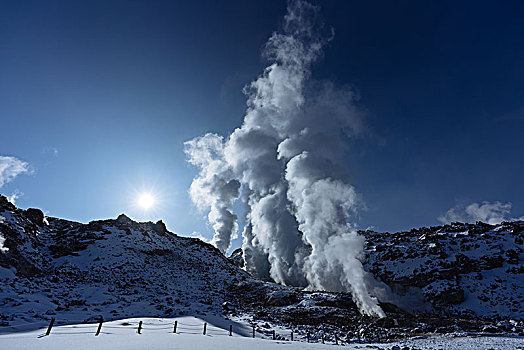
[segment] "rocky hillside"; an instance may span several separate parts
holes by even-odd
[[[524,319],[524,288],[523,243],[524,221],[506,222],[499,225],[490,225],[479,222],[472,224],[455,223],[448,225],[418,229],[392,234],[367,231],[361,233],[366,237],[367,247],[365,265],[366,269],[393,289],[397,294],[410,296],[412,307],[444,315],[456,315],[464,317],[480,317],[492,319],[509,318]],[[417,297],[419,304],[412,304]]]
[[[102,316],[107,319],[140,315],[161,316],[190,314],[195,315],[221,312],[226,293],[231,284],[250,276],[230,263],[217,249],[197,239],[180,237],[166,230],[162,222],[136,223],[122,214],[115,220],[95,221],[83,224],[44,216],[39,209],[20,210],[0,195],[0,323],[16,323],[21,319],[33,320],[48,319],[52,316],[73,320]]]
[[[396,233],[379,233],[372,231],[360,231],[366,238],[366,252],[362,259],[365,269],[372,273],[378,281],[377,287],[388,291],[388,295],[382,295],[381,304],[388,318],[377,320],[367,320],[359,316],[350,297],[344,294],[308,293],[288,288],[268,293],[266,288],[243,287],[243,309],[249,308],[258,315],[269,315],[285,322],[298,321],[313,327],[334,325],[343,331],[351,341],[364,337],[380,338],[381,334],[390,338],[400,338],[410,334],[453,333],[469,334],[473,332],[511,332],[523,335],[524,307],[524,286],[523,243],[524,221],[504,222],[499,225],[457,223]],[[242,252],[239,248],[229,258],[234,264],[242,265]]]
[[[489,327],[495,331],[522,332],[522,262],[522,230],[524,223],[507,223],[499,226],[473,225],[454,225],[395,234],[383,234],[367,231],[368,247],[365,266],[402,297],[390,298],[380,303],[389,317],[379,320],[361,317],[349,294],[304,291],[258,280],[249,275],[212,246],[197,239],[178,236],[168,231],[162,221],[138,223],[123,215],[114,220],[101,220],[84,224],[45,216],[39,209],[20,210],[0,195],[0,331],[13,331],[12,325],[46,322],[53,317],[64,323],[80,322],[101,317],[107,320],[141,316],[162,317],[192,315],[202,318],[219,316],[257,325],[257,331],[269,333],[273,326],[293,328],[305,334],[309,330],[316,334],[319,327],[349,341],[360,338],[401,337],[417,329],[421,332],[459,330],[480,331]],[[426,313],[411,314],[404,303],[409,298],[417,300]],[[241,251],[237,251],[233,259],[238,265],[242,262]],[[480,320],[479,315],[496,316],[489,320]],[[446,318],[439,317],[444,313],[451,315]]]

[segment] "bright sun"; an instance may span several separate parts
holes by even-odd
[[[155,198],[152,194],[148,193],[143,193],[139,195],[137,199],[137,204],[145,210],[147,210],[153,207],[155,203]]]

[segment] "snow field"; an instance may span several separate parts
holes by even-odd
[[[176,319],[142,318],[135,318],[104,322],[99,336],[95,336],[99,323],[54,326],[49,336],[44,336],[47,327],[27,332],[0,334],[0,349],[17,350],[38,350],[42,349],[65,350],[73,349],[80,350],[117,350],[121,349],[132,350],[149,350],[190,349],[214,350],[219,349],[242,350],[246,349],[255,350],[273,349],[277,347],[289,350],[310,349],[336,349],[336,345],[331,344],[309,343],[298,341],[271,340],[266,336],[263,340],[257,332],[257,338],[251,338],[251,329],[250,325],[235,324],[220,318],[202,319],[191,317],[185,317]],[[395,347],[414,349],[455,349],[468,350],[491,349],[524,349],[524,339],[516,337],[465,337],[446,335],[426,338],[415,338],[399,342],[383,344],[343,344],[346,349],[391,349]],[[141,334],[137,333],[139,321],[143,321]],[[229,337],[229,324],[233,324],[233,335]],[[177,320],[177,333],[173,335],[173,325]],[[202,335],[204,322],[207,323],[206,335]]]

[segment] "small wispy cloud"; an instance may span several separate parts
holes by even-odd
[[[481,204],[477,203],[472,203],[468,205],[458,205],[450,209],[443,215],[437,218],[441,223],[461,222],[474,223],[472,222],[481,221],[490,224],[498,224],[504,221],[512,220],[508,217],[511,212],[512,206],[512,202],[504,203],[498,201],[494,202],[483,201]]]
[[[26,162],[14,157],[10,156],[0,156],[0,188],[6,184],[14,180],[18,175],[25,174],[32,174],[33,170],[30,165]]]

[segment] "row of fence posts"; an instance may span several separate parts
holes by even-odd
[[[49,336],[53,327],[55,322],[55,318],[52,318],[45,334],[47,336]],[[101,331],[103,323],[103,318],[100,318],[97,330],[95,336],[99,335]],[[143,325],[143,321],[139,321],[137,332],[138,334],[142,334]],[[179,321],[175,320],[173,329],[173,333],[177,333],[178,322]],[[205,322],[203,326],[203,335],[206,335],[207,331],[207,322]],[[255,325],[252,325],[252,338],[256,337]],[[232,336],[233,332],[233,326],[229,324],[229,336]],[[276,341],[276,333],[274,329],[272,331],[272,339]],[[306,334],[306,339],[309,344],[310,341],[310,334],[308,331]],[[325,342],[325,336],[322,332],[321,337],[322,344],[326,343]],[[337,334],[335,334],[335,344],[338,345],[339,341]],[[291,341],[294,341],[294,333],[292,330],[290,334],[291,336]],[[359,339],[360,341],[360,334]]]

